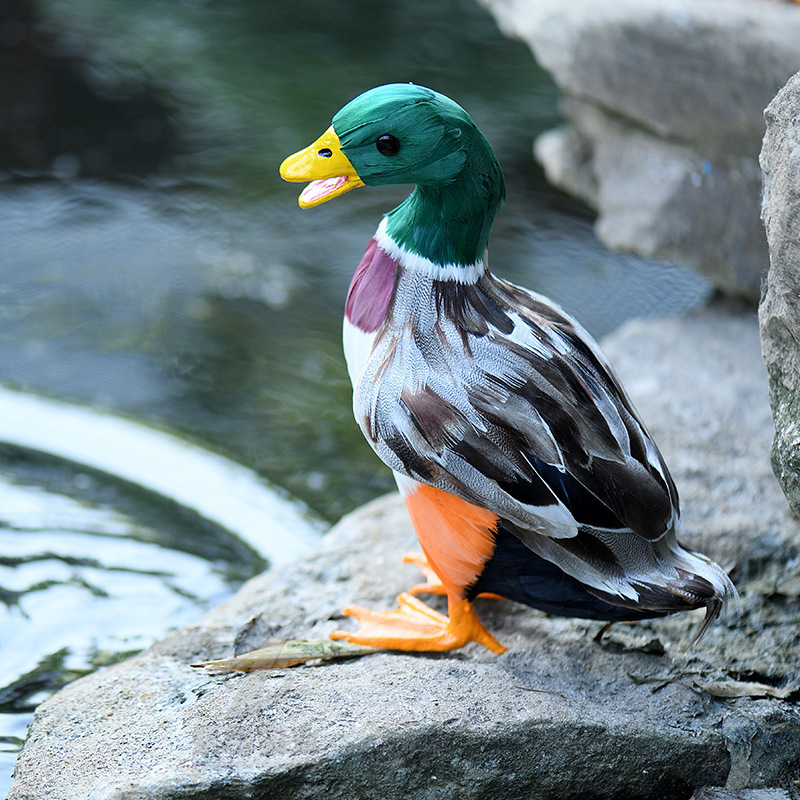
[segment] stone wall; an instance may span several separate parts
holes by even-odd
[[[769,375],[770,397],[775,426],[775,435],[772,451],[772,465],[793,510],[800,515],[800,73],[797,73],[766,109],[767,128],[761,155],[764,178],[763,218],[769,244],[770,266],[760,309],[762,347]]]

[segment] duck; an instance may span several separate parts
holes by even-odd
[[[351,279],[344,306],[343,345],[353,392],[353,414],[369,445],[394,474],[423,554],[411,557],[428,579],[399,596],[397,609],[378,611],[354,605],[341,612],[361,625],[356,631],[335,631],[330,637],[365,646],[410,652],[444,652],[477,642],[496,654],[506,649],[477,617],[474,600],[479,596],[498,596],[553,615],[603,621],[635,621],[700,608],[706,612],[698,638],[737,592],[726,572],[704,554],[682,547],[676,536],[680,520],[678,492],[660,452],[600,347],[580,324],[549,299],[495,276],[487,267],[487,245],[495,217],[506,193],[503,172],[488,140],[461,106],[437,91],[416,84],[394,83],[370,89],[344,105],[318,140],[283,161],[279,172],[285,181],[307,183],[298,200],[301,209],[311,209],[360,187],[410,183],[410,196],[383,217]],[[447,615],[417,597],[424,592],[446,596]]]

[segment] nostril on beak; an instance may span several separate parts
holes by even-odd
[[[330,158],[332,155],[332,151],[328,148],[323,148],[318,151],[318,155],[323,158]]]

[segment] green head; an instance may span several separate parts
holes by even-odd
[[[333,125],[316,143],[284,161],[280,173],[288,180],[315,180],[301,195],[300,206],[311,207],[361,185],[415,184],[416,188],[408,199],[388,215],[387,231],[397,243],[439,264],[470,264],[482,257],[497,210],[505,195],[503,174],[491,147],[465,111],[452,100],[432,90],[410,84],[390,84],[367,91],[343,107],[333,118]]]
[[[411,184],[442,187],[456,180],[463,169],[475,138],[484,139],[464,110],[448,98],[431,90],[409,84],[391,84],[368,91],[349,103],[333,117],[333,127],[340,140],[342,149],[366,185]]]

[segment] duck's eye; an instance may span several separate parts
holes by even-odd
[[[384,134],[379,137],[376,142],[376,147],[380,153],[386,156],[394,156],[400,151],[400,144],[397,138],[389,134]]]
[[[318,151],[318,155],[323,158],[328,158],[332,157],[332,151],[328,148],[323,148]]]

